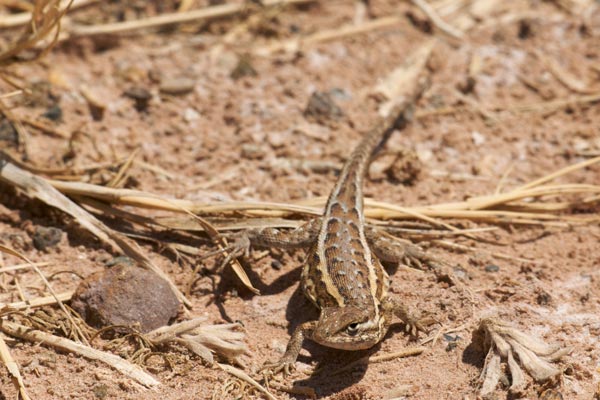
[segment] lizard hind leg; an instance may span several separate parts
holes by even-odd
[[[421,270],[429,270],[434,273],[438,280],[446,282],[452,285],[457,285],[458,281],[448,264],[439,258],[427,252],[419,246],[407,240],[395,237],[383,230],[372,227],[368,227],[366,231],[368,241],[372,250],[379,259],[384,262],[397,263],[401,263],[413,268]]]

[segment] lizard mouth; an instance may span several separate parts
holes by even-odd
[[[374,335],[372,336],[368,336],[360,336],[350,337],[346,336],[330,337],[323,341],[324,338],[313,337],[314,341],[324,346],[337,349],[346,350],[361,350],[370,348],[379,342],[379,337]]]

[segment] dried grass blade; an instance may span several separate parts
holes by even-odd
[[[226,372],[243,381],[246,382],[258,390],[266,396],[270,400],[276,400],[278,399],[269,392],[269,391],[248,375],[240,369],[227,365],[217,363],[218,366]]]
[[[124,253],[155,273],[165,280],[180,300],[187,306],[192,305],[166,274],[141,252],[135,243],[129,241],[126,237],[111,229],[78,205],[73,202],[49,184],[46,180],[21,169],[10,163],[0,159],[0,180],[20,188],[30,196],[37,198],[47,204],[59,209],[75,218],[79,224],[91,232],[115,252],[120,254]]]
[[[3,337],[0,334],[0,359],[8,370],[12,380],[13,384],[18,391],[20,398],[24,400],[31,400],[25,388],[23,380],[18,365],[13,358],[8,347],[5,342]]]
[[[225,239],[220,237],[218,232],[208,221],[186,209],[183,209],[186,213],[196,220],[204,229],[213,241],[216,243],[220,250],[223,250],[227,245]],[[256,294],[260,294],[260,291],[253,286],[248,276],[237,259],[233,259],[230,264],[234,272],[243,284],[251,291]],[[227,257],[228,253],[224,251],[224,256]]]
[[[77,25],[72,26],[69,33],[74,36],[85,36],[120,33],[142,29],[151,28],[180,23],[203,21],[230,16],[238,14],[246,9],[247,5],[243,3],[230,3],[212,6],[200,9],[174,13],[165,13],[143,19],[112,23],[101,25],[91,25],[89,26]],[[263,6],[289,5],[310,3],[317,0],[265,0],[261,2]]]
[[[32,268],[42,280],[56,302],[65,315],[72,325],[72,327],[78,332],[78,337],[82,339],[86,345],[87,343],[88,345],[86,337],[83,333],[79,327],[75,322],[71,314],[65,307],[63,303],[57,296],[54,290],[44,275],[35,264],[24,255],[17,251],[13,249],[2,244],[0,244],[0,251],[17,257],[30,264]]]
[[[54,296],[45,296],[32,299],[25,301],[16,302],[10,303],[0,303],[0,311],[16,310],[20,310],[45,306],[57,304],[57,300],[60,301],[65,302],[70,300],[74,292],[75,291],[69,291],[65,292],[58,293]]]
[[[533,181],[518,188],[514,191],[520,191],[532,188],[555,179],[559,177],[570,173],[575,171],[595,164],[600,162],[600,156],[587,160],[586,160],[576,164],[568,166],[548,175]]]
[[[72,352],[89,359],[100,361],[110,366],[125,375],[145,386],[149,388],[157,386],[161,383],[137,366],[115,355],[98,350],[75,342],[68,339],[53,335],[18,324],[3,320],[0,322],[0,329],[8,335],[30,341],[34,343],[40,343],[64,351]]]

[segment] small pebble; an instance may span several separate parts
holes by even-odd
[[[44,117],[53,121],[58,122],[62,120],[62,110],[61,108],[57,103],[46,110],[42,115]]]
[[[134,100],[135,102],[135,107],[137,111],[141,112],[147,110],[149,102],[153,95],[145,88],[137,86],[135,86],[128,89],[124,92],[124,95]]]
[[[195,110],[192,108],[186,108],[183,113],[183,117],[184,121],[189,122],[187,123],[192,122],[197,120],[200,118],[200,114]]]
[[[265,150],[260,146],[253,144],[246,143],[248,144],[243,144],[241,147],[241,156],[247,159],[260,159],[264,157],[265,155]]]
[[[195,86],[195,80],[189,78],[181,77],[176,78],[164,79],[161,83],[159,89],[161,93],[171,95],[183,95],[189,93],[193,91]]]
[[[35,228],[35,231],[33,235],[33,243],[35,248],[39,250],[45,250],[52,247],[56,246],[60,241],[63,233],[60,229],[52,227],[46,227],[40,226]]]
[[[455,266],[454,268],[453,266],[453,272],[455,276],[459,279],[465,280],[469,279],[469,277],[467,271],[463,268],[459,266]]]
[[[497,272],[501,269],[496,265],[492,264],[489,264],[485,266],[485,271],[488,272]]]
[[[101,400],[106,398],[108,394],[108,386],[104,384],[98,384],[92,388],[92,392],[93,392],[96,398]]]
[[[281,262],[277,260],[273,260],[271,263],[271,267],[276,270],[281,270],[282,266],[283,266]]]
[[[338,120],[342,118],[344,114],[340,107],[334,102],[332,97],[329,93],[316,91],[310,97],[304,112],[305,117],[312,119],[318,122],[323,122],[326,120]]]
[[[341,88],[334,88],[329,91],[330,95],[334,98],[338,100],[347,101],[345,100],[350,100],[352,97],[347,91]]]
[[[423,166],[416,152],[409,150],[405,150],[399,152],[387,172],[389,177],[392,181],[401,183],[404,185],[414,185],[422,172]]]
[[[5,120],[0,123],[0,141],[5,141],[10,143],[14,145],[18,145],[18,136],[17,132],[11,122],[7,120]]]
[[[551,300],[551,296],[546,292],[542,292],[537,294],[536,300],[539,305],[547,305],[549,304]]]
[[[110,268],[111,267],[118,265],[133,266],[135,265],[134,260],[129,257],[125,256],[118,256],[106,261],[105,266]]]
[[[235,67],[232,71],[230,75],[231,79],[237,80],[244,77],[252,77],[257,75],[257,72],[252,65],[250,58],[246,56],[242,56]]]

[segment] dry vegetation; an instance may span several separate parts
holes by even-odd
[[[278,31],[278,17],[290,13],[310,13],[318,0],[277,0],[257,2],[235,2],[209,6],[197,1],[146,2],[129,6],[116,2],[42,0],[33,2],[1,1],[5,11],[0,17],[0,27],[4,27],[0,57],[4,93],[0,97],[0,112],[16,133],[15,145],[0,148],[0,190],[11,190],[20,198],[36,199],[45,208],[61,210],[56,219],[69,218],[89,233],[113,256],[125,255],[167,280],[183,305],[192,309],[195,284],[207,274],[201,270],[205,259],[222,256],[227,247],[226,233],[252,227],[293,228],[322,211],[324,195],[290,201],[194,201],[131,186],[137,172],[144,171],[168,178],[177,175],[139,156],[139,148],[124,157],[75,164],[76,153],[51,165],[40,164],[27,146],[39,134],[68,142],[71,151],[77,151],[74,142],[92,134],[82,129],[69,130],[42,119],[31,118],[21,104],[35,94],[29,79],[19,68],[24,64],[44,63],[43,57],[56,45],[63,51],[80,39],[123,36],[131,40],[144,34],[163,35],[209,31],[219,33],[208,51],[216,58],[231,50],[246,57],[274,58],[286,63],[320,45],[367,35],[412,21],[416,29],[424,29],[428,34],[399,68],[391,69],[372,86],[362,89],[378,111],[384,114],[395,97],[405,92],[407,85],[425,72],[435,74],[433,55],[440,46],[462,46],[473,29],[535,19],[535,2],[515,2],[514,7],[495,0],[413,1],[406,6],[409,12],[369,17],[371,10],[362,2],[351,3],[357,18],[336,27],[323,27],[301,35]],[[195,353],[205,365],[217,365],[232,377],[214,385],[214,399],[241,395],[273,397],[276,392],[315,396],[313,389],[272,382],[268,390],[240,369],[215,361],[234,363],[241,368],[249,358],[243,330],[238,324],[210,324],[205,317],[190,318],[144,335],[134,330],[110,340],[82,320],[68,305],[75,286],[56,289],[43,268],[53,261],[50,253],[39,262],[8,244],[0,244],[0,272],[2,276],[0,355],[21,398],[30,399],[18,364],[10,354],[17,341],[43,344],[59,351],[74,352],[89,360],[97,360],[148,388],[162,384],[148,369],[157,370],[155,356],[165,360],[160,369],[164,373],[185,354]],[[600,184],[582,183],[577,174],[600,163],[600,149],[583,149],[575,162],[520,185],[509,185],[510,168],[497,182],[495,189],[486,195],[468,193],[463,200],[407,206],[368,199],[365,212],[371,223],[430,248],[470,254],[487,254],[493,258],[534,266],[543,264],[535,258],[486,247],[491,242],[499,242],[500,232],[535,228],[549,232],[599,224]],[[419,108],[414,117],[417,121],[467,112],[492,125],[512,116],[549,115],[567,109],[598,107],[600,84],[574,74],[553,58],[538,50],[532,55],[568,94],[560,97],[557,90],[538,100],[488,106],[468,96],[469,90],[455,91],[459,101],[449,106]],[[563,372],[548,363],[566,352],[537,341],[495,320],[485,320],[477,331],[488,355],[479,384],[482,395],[492,394],[501,378],[500,361],[507,361],[514,393],[522,393],[527,386],[520,364],[537,381],[546,381]],[[558,0],[551,3],[556,17],[575,19],[596,36],[599,3],[589,0]],[[157,256],[147,244],[171,254],[187,268],[185,280],[173,278],[154,261]],[[78,90],[92,114],[110,112],[108,103],[84,85]],[[37,297],[25,294],[18,281],[23,274],[35,274],[44,287]],[[248,290],[260,293],[237,260],[231,261],[232,271]],[[465,81],[476,80],[482,61],[472,55]],[[472,328],[458,321],[459,328],[445,326],[422,344],[460,329]],[[189,245],[190,239],[201,237],[215,252]],[[523,83],[539,93],[545,90],[539,83],[523,75]],[[407,357],[426,351],[426,347],[416,347],[390,357]],[[210,273],[215,278],[231,272],[217,263]],[[324,167],[316,163],[301,166],[309,170]],[[532,355],[526,352],[528,344],[540,351]],[[553,387],[560,391],[561,383],[555,379]],[[362,359],[344,369],[354,368]],[[206,189],[215,182],[204,182]]]

